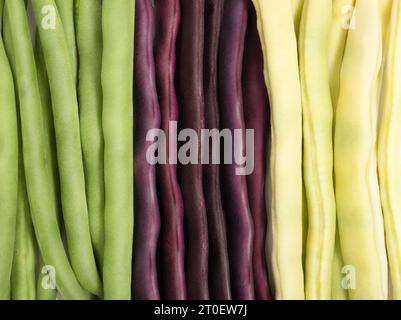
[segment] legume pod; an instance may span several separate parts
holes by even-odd
[[[351,289],[349,293],[351,299],[386,299],[388,278],[387,271],[387,261],[377,173],[376,135],[377,135],[378,94],[379,76],[382,59],[381,26],[379,6],[379,0],[357,0],[355,9],[356,19],[356,25],[354,29],[349,30],[341,73],[339,98],[336,113],[335,144],[335,187],[340,239],[344,262],[348,266]]]
[[[401,144],[401,44],[401,0],[394,0],[392,6],[392,10],[385,49],[384,68],[381,105],[382,115],[379,134],[378,163],[380,183],[381,202],[383,210],[386,238],[387,250],[390,272],[390,280],[392,288],[392,298],[401,300],[401,200],[399,192],[401,189],[401,169],[399,161]]]
[[[269,94],[271,109],[271,121],[272,125],[270,159],[268,159],[269,169],[267,177],[268,181],[266,193],[269,216],[269,233],[267,243],[268,248],[267,255],[271,264],[274,284],[275,298],[280,299],[304,299],[304,281],[302,263],[302,114],[301,93],[298,69],[297,49],[296,38],[290,0],[279,1],[273,0],[253,0],[258,18],[258,29],[261,37],[265,66],[265,79]]]
[[[333,180],[333,138],[332,134],[333,116],[333,111],[330,93],[328,61],[328,43],[332,10],[332,0],[305,0],[301,23],[299,41],[300,71],[302,95],[304,152],[303,165],[308,212],[308,222],[305,275],[305,291],[307,299],[331,299],[332,263],[334,247],[336,216]]]

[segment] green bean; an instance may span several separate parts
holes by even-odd
[[[33,51],[25,8],[23,0],[6,0],[6,14],[13,23],[11,33],[15,62],[16,76],[20,101],[20,111],[25,173],[26,177],[27,189],[33,223],[40,249],[47,264],[55,268],[57,279],[57,285],[65,299],[85,299],[91,296],[79,285],[65,253],[57,221],[56,208],[54,201],[49,195],[52,191],[51,186],[51,169],[48,162],[48,156],[44,140],[43,119]]]
[[[308,211],[308,227],[305,276],[305,290],[307,299],[331,299],[332,262],[334,247],[336,215],[333,180],[333,138],[332,134],[333,114],[330,92],[328,62],[328,41],[331,23],[332,7],[332,0],[305,0],[301,23],[299,41],[300,70],[302,94],[303,120],[304,154],[303,164]]]
[[[1,253],[0,266],[0,300],[10,299],[10,283],[13,259],[14,245],[16,229],[17,209],[18,183],[18,144],[17,121],[14,85],[11,71],[4,47],[2,38],[0,35],[0,72],[1,76],[0,89],[0,184],[0,249]],[[4,1],[0,1],[1,8],[0,13],[2,17]],[[0,24],[3,22],[1,18]]]
[[[56,9],[54,14],[55,28],[46,28],[42,26],[43,13],[41,8],[56,8],[53,0],[32,0],[33,10],[44,55],[50,86],[57,147],[57,153],[60,176],[61,194],[63,212],[71,263],[79,281],[85,289],[98,296],[102,296],[102,287],[95,260],[91,242],[85,190],[85,184],[80,135],[77,97],[73,75],[71,68],[71,59],[68,53],[68,49],[62,23]]]
[[[17,222],[16,235],[14,254],[13,267],[11,277],[11,292],[13,300],[33,300],[36,298],[35,277],[35,271],[36,261],[35,257],[36,249],[36,241],[30,214],[30,211],[27,194],[25,177],[23,167],[23,160],[20,155],[19,166],[18,202]],[[20,148],[20,153],[22,156],[22,148]]]
[[[354,277],[351,283],[356,285],[349,293],[351,299],[386,299],[388,294],[388,286],[387,261],[377,171],[377,155],[376,148],[379,78],[382,59],[381,26],[379,7],[379,0],[357,0],[355,10],[357,17],[356,28],[349,30],[341,72],[339,100],[336,112],[335,147],[335,187],[340,239],[344,262],[352,272],[348,274],[350,278]]]
[[[74,0],[55,0],[62,24],[63,24],[64,31],[67,43],[68,51],[70,55],[71,59],[70,60],[73,72],[75,83],[77,80],[77,71],[78,67],[77,58],[77,50],[75,29],[74,18]],[[87,0],[84,2],[92,2]]]
[[[102,71],[101,75],[103,92],[103,125],[105,144],[105,163],[105,228],[104,277],[105,299],[129,299],[131,295],[131,269],[133,230],[133,92],[133,64],[134,14],[135,0],[103,0],[103,48]]]
[[[56,205],[56,211],[60,229],[61,228],[62,216],[61,200],[59,195],[60,193],[60,185],[57,160],[55,135],[51,99],[50,90],[42,48],[39,37],[36,37],[35,52],[35,60],[37,68],[37,73],[39,89],[40,93],[44,128],[45,142],[46,149],[48,150],[49,160],[52,171],[52,184],[50,185],[53,189],[52,196]],[[39,270],[37,282],[37,300],[56,300],[57,290],[48,287],[44,288],[43,285],[43,279],[49,275],[41,273],[45,265],[45,264],[39,251]]]
[[[385,226],[387,249],[390,271],[390,277],[392,288],[392,298],[397,299],[401,299],[401,201],[399,191],[401,187],[401,168],[399,163],[399,159],[401,143],[401,97],[399,88],[401,84],[401,0],[393,0],[392,11],[389,27],[385,53],[381,108],[383,113],[380,126],[379,139],[378,157],[381,198]]]
[[[270,237],[266,242],[271,251],[270,256],[275,290],[277,299],[304,299],[304,282],[302,261],[302,114],[301,93],[298,69],[297,48],[292,9],[290,0],[253,0],[258,15],[258,28],[261,38],[265,61],[265,80],[268,88],[271,106],[271,120],[272,124],[271,141],[267,193],[269,216]]]
[[[78,91],[80,114],[81,139],[86,180],[86,190],[88,205],[89,219],[92,241],[98,263],[101,270],[103,265],[104,245],[104,146],[102,128],[102,94],[101,79],[102,57],[102,0],[96,0],[88,1],[84,0],[77,0],[76,5],[76,19],[77,41],[79,57],[79,80]]]

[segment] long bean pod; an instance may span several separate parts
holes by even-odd
[[[388,258],[390,271],[390,281],[392,288],[392,298],[401,300],[401,204],[398,191],[401,187],[401,169],[398,161],[401,142],[401,98],[400,94],[401,76],[401,0],[394,0],[392,6],[392,10],[387,39],[386,39],[381,107],[383,114],[381,121],[379,135],[378,164],[380,183],[381,202],[383,210]]]
[[[237,153],[245,155],[245,125],[243,109],[243,101],[241,81],[244,45],[247,23],[248,10],[249,6],[246,0],[225,1],[219,52],[219,88],[221,119],[222,128],[228,128],[232,133],[236,129],[241,129],[241,148]],[[230,265],[232,294],[234,299],[254,299],[254,285],[252,259],[253,253],[253,238],[254,234],[251,213],[249,207],[246,176],[236,174],[237,164],[223,165],[223,202],[227,220],[227,230]]]
[[[221,172],[220,165],[212,163],[204,166],[204,190],[208,221],[209,243],[209,287],[211,299],[231,299],[231,290],[227,241],[227,234],[225,216],[222,202],[221,181],[220,176]],[[220,38],[221,24],[223,16],[224,0],[207,0],[205,3],[205,14],[204,83],[205,105],[205,125],[207,129],[211,130],[220,128],[220,118],[218,100],[218,50]],[[219,150],[210,150],[209,155],[210,160],[214,152],[219,154]]]
[[[246,128],[254,130],[254,170],[252,174],[247,177],[247,183],[249,199],[249,204],[253,219],[254,231],[253,266],[255,294],[255,298],[259,300],[265,300],[270,299],[270,291],[267,273],[266,256],[265,254],[267,218],[266,214],[265,189],[266,166],[267,156],[267,142],[269,130],[269,104],[267,90],[264,80],[263,69],[263,54],[256,24],[256,13],[252,5],[249,11],[249,19],[246,36],[244,53],[243,70],[243,84],[244,112]]]
[[[31,209],[31,213],[36,235],[43,257],[47,264],[53,267],[56,273],[57,281],[57,286],[65,299],[84,299],[89,298],[89,294],[82,288],[76,278],[65,253],[57,220],[56,207],[53,199],[48,195],[52,193],[51,184],[51,169],[48,162],[48,156],[44,141],[45,137],[42,111],[32,44],[29,32],[24,2],[20,0],[6,0],[6,13],[13,24],[11,31],[16,70],[16,74],[20,103],[20,109],[24,162],[28,196]]]
[[[301,23],[299,40],[300,72],[302,96],[303,120],[304,154],[303,163],[309,222],[307,240],[305,279],[306,299],[330,299],[331,295],[332,269],[336,220],[335,202],[333,180],[333,137],[332,133],[333,117],[333,111],[330,92],[328,62],[328,43],[332,10],[332,0],[305,0]]]
[[[181,1],[182,9],[181,30],[179,38],[178,62],[177,67],[177,92],[180,116],[179,123],[180,128],[193,129],[200,138],[201,130],[205,126],[204,109],[203,73],[204,23],[205,1]],[[186,164],[179,167],[180,184],[184,202],[184,216],[186,228],[186,279],[188,299],[209,299],[208,278],[208,241],[207,218],[202,181],[202,173],[201,156],[199,152],[198,159],[198,164]],[[201,150],[199,140],[197,150]]]
[[[17,209],[18,185],[18,140],[17,119],[15,95],[13,79],[9,62],[4,47],[2,36],[0,36],[0,72],[2,79],[0,86],[0,175],[1,182],[0,193],[0,248],[2,255],[0,262],[0,300],[10,299],[11,294],[10,285],[14,251],[14,244],[16,233]],[[3,16],[3,11],[4,1],[0,1],[0,15]],[[0,19],[1,24],[3,19]]]
[[[132,248],[134,216],[133,210],[133,75],[135,0],[103,0],[102,17],[103,43],[102,69],[103,109],[103,115],[102,120],[105,145],[104,161],[105,181],[105,244],[103,273],[104,283],[105,299],[130,299],[131,295]]]
[[[270,97],[272,130],[271,135],[271,145],[268,176],[267,195],[269,218],[268,248],[267,253],[272,266],[275,295],[276,299],[304,299],[304,282],[302,262],[302,115],[301,92],[298,70],[297,47],[290,0],[279,1],[273,0],[253,0],[258,18],[258,29],[261,37],[264,56],[265,79]]]
[[[185,269],[184,262],[185,249],[184,240],[183,211],[183,200],[177,177],[176,164],[159,164],[157,168],[158,180],[160,184],[160,200],[162,224],[160,239],[161,253],[161,270],[163,270],[161,280],[161,294],[164,299],[186,299]],[[166,133],[166,145],[170,145],[172,139],[169,134],[169,127],[172,122],[178,122],[178,106],[174,83],[176,47],[177,36],[180,20],[180,0],[158,0],[156,4],[156,23],[155,56],[156,78],[160,106],[161,120],[161,129]],[[171,152],[177,151],[167,149],[165,154],[168,160]]]
[[[42,24],[43,15],[42,8],[56,8],[53,0],[32,0],[33,10],[43,51],[50,87],[57,146],[57,155],[60,177],[62,207],[71,262],[78,279],[84,288],[98,296],[102,296],[102,286],[95,260],[90,235],[85,188],[85,183],[80,136],[77,95],[73,75],[71,58],[68,54],[68,48],[62,23],[56,9],[53,17],[55,24],[54,28],[44,28]]]
[[[349,30],[341,72],[339,100],[336,112],[335,145],[334,153],[335,163],[335,187],[340,239],[343,256],[344,264],[352,268],[350,278],[357,276],[351,280],[352,289],[349,293],[351,299],[386,299],[388,290],[387,261],[377,173],[376,148],[378,101],[377,97],[380,71],[382,59],[381,24],[378,0],[365,1],[357,0],[355,10],[357,17],[357,25],[355,29]]]
[[[299,34],[300,26],[302,13],[305,0],[292,0],[292,7],[294,20],[294,24],[295,32],[298,37]]]
[[[160,216],[156,185],[156,165],[148,163],[147,150],[152,142],[147,141],[147,134],[149,130],[160,128],[160,112],[157,94],[155,74],[155,67],[153,53],[153,43],[155,20],[155,9],[153,4],[146,0],[136,0],[135,67],[135,108],[134,112],[135,124],[135,150],[134,154],[135,178],[135,190],[146,189],[146,194],[135,192],[135,219],[136,231],[134,235],[133,270],[133,299],[160,299],[158,285],[156,255],[157,255],[157,245],[160,229]]]
[[[91,237],[98,264],[101,270],[103,264],[104,248],[104,145],[102,126],[102,90],[101,83],[102,49],[102,0],[85,1],[79,0],[76,3],[76,22],[77,42],[79,58],[79,70],[78,93],[81,140],[82,146],[86,184],[86,189]]]

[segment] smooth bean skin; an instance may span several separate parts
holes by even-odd
[[[53,192],[51,188],[51,169],[48,160],[47,150],[44,143],[45,136],[39,89],[31,39],[29,33],[28,24],[24,2],[20,0],[6,0],[6,13],[14,23],[11,31],[20,103],[20,111],[23,146],[24,164],[29,202],[36,235],[43,257],[47,264],[53,266],[56,272],[57,286],[65,299],[86,299],[91,296],[81,287],[74,274],[64,250],[57,219],[56,208],[54,201],[49,195]]]
[[[211,299],[224,300],[232,299],[231,292],[230,273],[227,243],[227,233],[224,209],[223,209],[221,185],[220,181],[221,167],[220,165],[212,163],[204,166],[203,184],[207,211],[209,239],[209,287]],[[210,130],[220,128],[220,119],[218,99],[218,51],[220,38],[221,24],[223,16],[224,0],[207,0],[205,3],[205,21],[204,76],[205,112],[205,127]],[[220,152],[217,150],[209,151],[209,159],[212,159],[213,152]]]
[[[268,278],[265,252],[267,221],[265,195],[265,184],[267,153],[267,145],[269,130],[269,104],[267,90],[264,80],[263,69],[263,54],[256,24],[256,13],[252,5],[249,12],[248,26],[245,40],[242,83],[243,89],[244,117],[246,129],[254,129],[254,160],[255,164],[253,173],[247,177],[247,181],[249,204],[253,220],[254,228],[253,266],[255,295],[256,300],[271,300]]]
[[[102,16],[103,30],[102,82],[103,96],[103,116],[102,120],[105,143],[104,163],[105,179],[105,247],[103,272],[105,299],[131,299],[131,289],[132,251],[134,215],[133,210],[133,96],[133,75],[135,0],[103,0]]]
[[[201,129],[205,127],[204,108],[203,75],[204,29],[204,19],[205,5],[204,1],[181,1],[182,15],[177,56],[177,93],[180,117],[179,122],[179,128],[189,128],[195,130],[200,138]],[[184,202],[184,214],[186,237],[186,279],[188,299],[195,300],[209,300],[208,275],[208,234],[207,215],[202,183],[203,169],[201,164],[179,165],[179,179]],[[198,160],[200,164],[201,156],[200,152]],[[200,140],[198,146],[200,151]]]
[[[388,293],[388,271],[382,213],[380,199],[377,171],[377,154],[376,150],[378,106],[378,91],[382,54],[381,24],[379,10],[379,1],[375,0],[371,1],[357,0],[355,9],[358,17],[357,28],[349,30],[341,72],[339,97],[336,115],[334,160],[335,166],[335,188],[340,241],[345,265],[353,267],[357,277],[356,289],[349,291],[350,299],[387,299]]]
[[[382,204],[386,241],[387,254],[389,263],[391,290],[391,298],[401,300],[401,227],[401,204],[399,195],[399,191],[401,186],[401,169],[399,166],[399,154],[401,143],[401,127],[400,123],[401,111],[401,98],[399,89],[401,82],[401,30],[400,26],[401,16],[401,0],[394,0],[392,7],[387,39],[384,39],[385,47],[385,62],[383,68],[383,80],[381,106],[382,113],[382,117],[380,125],[378,151],[378,169],[380,181],[381,204]]]
[[[291,4],[290,0],[279,1],[273,0],[252,0],[257,12],[259,33],[261,37],[264,60],[265,80],[268,90],[271,109],[271,123],[272,127],[268,166],[266,193],[268,216],[267,256],[270,263],[273,276],[273,284],[276,299],[304,299],[304,281],[302,261],[302,239],[303,233],[302,190],[302,108],[300,84],[298,70],[297,47]]]
[[[247,300],[254,300],[254,285],[252,260],[253,254],[253,238],[254,234],[251,214],[249,206],[246,177],[236,174],[237,164],[222,166],[222,177],[223,203],[226,214],[227,222],[228,252],[230,264],[232,299]],[[225,1],[219,52],[219,88],[221,124],[222,129],[228,128],[233,134],[235,129],[241,129],[242,149],[239,153],[245,155],[245,128],[241,79],[242,73],[243,54],[248,12],[248,2],[243,0]]]
[[[291,0],[292,2],[292,6],[294,21],[295,32],[297,36],[299,35],[300,25],[303,8],[305,0]]]
[[[71,263],[82,286],[95,295],[102,296],[102,286],[95,260],[90,235],[85,187],[85,183],[80,136],[77,96],[70,58],[62,23],[56,10],[55,21],[55,29],[46,29],[41,24],[44,16],[42,12],[43,5],[56,8],[53,0],[33,0],[32,5],[35,18],[39,26],[38,31],[44,55],[50,86],[57,147],[57,156],[60,175],[61,195],[64,219]]]
[[[77,51],[76,33],[74,19],[74,14],[75,6],[79,6],[80,0],[55,0],[56,5],[62,22],[65,35],[67,43],[69,53],[71,58],[70,60],[74,78],[75,82],[77,81],[78,62]],[[83,2],[94,2],[92,1],[87,1],[87,0]]]
[[[186,300],[186,292],[184,259],[185,251],[183,217],[183,200],[177,177],[177,166],[173,164],[158,164],[157,169],[158,181],[161,192],[159,192],[162,224],[160,238],[161,253],[160,282],[160,295],[166,300]],[[169,134],[169,125],[171,121],[178,121],[178,106],[174,83],[176,43],[180,20],[180,0],[160,0],[156,3],[156,21],[155,56],[156,81],[160,107],[161,122],[160,127],[166,134],[166,140],[167,146],[171,138]],[[170,156],[170,150],[167,150],[166,157]]]
[[[76,1],[76,34],[79,58],[79,69],[78,94],[81,140],[84,164],[86,189],[91,237],[96,257],[100,270],[102,269],[104,254],[104,193],[104,143],[102,125],[102,98],[101,75],[102,53],[102,0],[94,0],[90,1],[82,0]]]
[[[160,298],[157,273],[157,246],[160,229],[160,215],[156,184],[156,166],[149,163],[147,157],[147,151],[152,142],[147,141],[146,137],[149,130],[160,128],[160,112],[157,95],[153,52],[155,17],[155,9],[152,3],[146,0],[136,0],[135,63],[135,108],[134,112],[135,126],[134,160],[135,172],[135,190],[139,190],[135,194],[135,227],[133,257],[133,298],[140,300],[155,300]],[[147,192],[140,192],[141,188]]]
[[[1,182],[0,187],[0,249],[1,253],[0,266],[0,300],[6,300],[10,299],[10,282],[14,251],[14,244],[16,232],[17,208],[18,186],[18,143],[17,120],[16,106],[13,79],[8,59],[4,48],[2,36],[0,38],[0,72],[2,79],[0,85],[0,178]],[[3,8],[4,2],[0,2],[1,14],[3,13]]]
[[[334,247],[336,216],[336,212],[333,181],[333,112],[330,89],[328,62],[328,42],[330,30],[330,21],[332,14],[332,0],[305,0],[301,22],[299,40],[299,65],[302,95],[303,121],[303,148],[304,152],[303,163],[305,187],[308,209],[308,222],[305,273],[305,290],[307,299],[317,300],[327,300],[331,298],[332,266]]]

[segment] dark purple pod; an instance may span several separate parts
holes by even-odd
[[[242,147],[242,154],[245,154],[245,128],[243,108],[242,85],[242,70],[244,42],[247,25],[247,20],[249,1],[245,0],[230,0],[225,2],[219,50],[219,87],[221,128],[230,129],[234,137],[234,129],[241,129]],[[236,174],[237,165],[234,163],[223,166],[223,177],[222,186],[224,207],[227,219],[227,229],[232,293],[233,299],[254,299],[254,286],[252,260],[253,250],[253,224],[248,201],[248,197],[246,176]]]
[[[254,170],[252,174],[247,177],[247,182],[249,203],[254,225],[253,271],[254,275],[255,297],[259,300],[267,300],[271,299],[268,280],[265,250],[266,232],[267,219],[266,215],[265,190],[266,165],[267,155],[267,140],[269,128],[269,104],[268,95],[264,80],[263,66],[263,53],[257,28],[256,13],[252,5],[250,8],[248,25],[245,42],[243,69],[243,90],[245,122],[246,128],[254,130]]]
[[[204,166],[204,182],[205,198],[208,220],[209,242],[209,285],[210,295],[212,299],[221,300],[226,300],[231,299],[230,277],[227,244],[226,225],[221,196],[220,179],[220,165],[211,163]],[[205,124],[207,129],[220,129],[219,121],[218,96],[217,84],[218,70],[218,49],[223,12],[224,0],[206,0],[205,5],[205,31],[204,70],[205,116]],[[211,149],[209,155],[209,159],[213,158]]]
[[[184,259],[185,254],[183,216],[183,202],[176,172],[176,164],[158,164],[157,169],[159,188],[159,196],[161,208],[161,218],[162,222],[160,240],[160,258],[161,290],[163,299],[174,300],[186,299],[186,293]],[[178,108],[174,82],[176,47],[176,41],[180,20],[180,5],[179,0],[157,0],[156,5],[156,27],[155,52],[156,78],[161,116],[161,129],[166,133],[166,145],[170,143],[169,126],[172,121],[178,122]],[[166,157],[169,158],[170,152],[166,147]]]
[[[203,73],[204,27],[204,0],[181,0],[181,7],[182,11],[177,60],[177,93],[179,105],[179,129],[193,129],[201,138],[201,129],[205,127],[204,110]],[[198,164],[180,165],[179,170],[180,182],[184,203],[185,212],[184,216],[186,232],[186,280],[188,299],[209,299],[208,280],[208,239],[207,216],[203,191],[202,178],[201,152],[198,156]],[[198,139],[198,147],[201,151],[200,140]]]
[[[133,262],[133,299],[160,299],[158,285],[156,253],[160,227],[160,219],[156,183],[156,167],[148,162],[146,155],[148,148],[152,143],[145,140],[149,130],[160,128],[160,112],[158,102],[155,79],[155,69],[153,51],[153,46],[155,23],[155,9],[151,0],[136,0],[135,37],[135,77],[134,81],[135,91],[135,105],[134,110],[135,132],[134,160],[135,180],[135,220]]]

